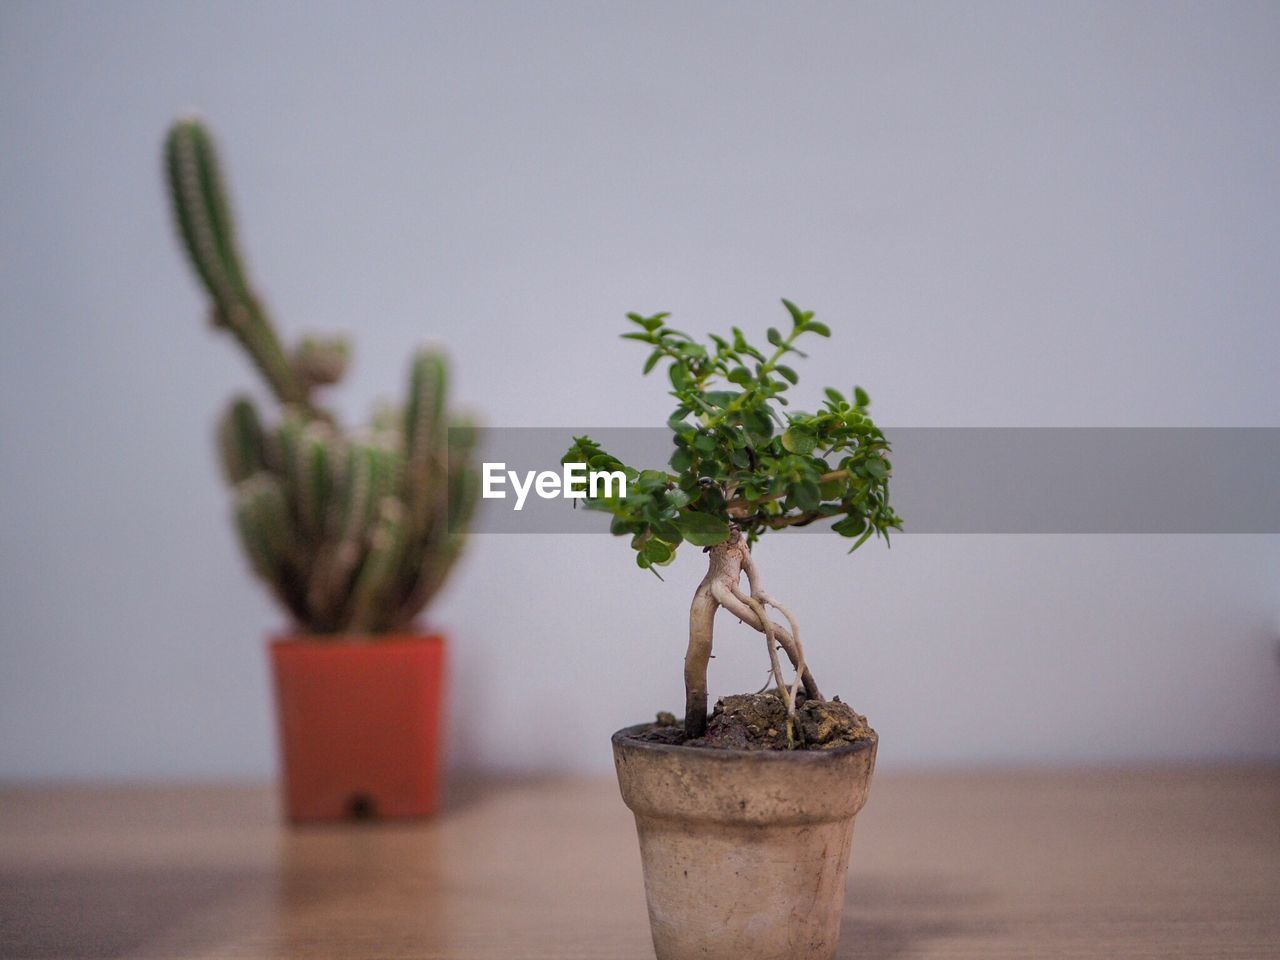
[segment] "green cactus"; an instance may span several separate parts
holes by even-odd
[[[165,156],[170,193],[178,228],[194,269],[211,299],[213,324],[228,329],[242,344],[280,401],[309,404],[309,386],[289,360],[262,305],[250,287],[236,243],[234,225],[224,190],[213,139],[200,121],[189,118],[173,124],[166,141]]]
[[[441,352],[424,348],[413,357],[405,407],[378,409],[368,429],[351,437],[315,399],[315,390],[340,381],[351,353],[346,339],[306,336],[288,352],[247,278],[211,135],[199,120],[175,122],[166,140],[165,161],[175,221],[193,269],[209,297],[215,325],[232,333],[251,358],[282,407],[277,423],[267,428],[252,399],[236,396],[219,422],[217,434],[222,469],[234,492],[236,527],[250,564],[302,629],[315,634],[377,634],[408,628],[440,589],[460,553],[478,492],[479,476],[473,462],[475,431],[468,420],[450,417],[447,408],[448,363]]]
[[[258,411],[252,400],[241,394],[233,400],[218,427],[218,438],[221,460],[227,481],[233,486],[265,469],[265,439]]]
[[[309,388],[336,383],[344,376],[349,361],[350,347],[345,337],[323,338],[309,336],[303,338],[294,352],[292,365]]]

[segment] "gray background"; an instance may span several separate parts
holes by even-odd
[[[669,309],[693,331],[777,323],[783,294],[818,312],[837,332],[830,349],[803,365],[801,391],[863,383],[882,422],[907,426],[1279,426],[1280,192],[1280,8],[1273,4],[363,4],[5,4],[0,9],[0,542],[0,778],[264,776],[274,755],[262,636],[281,621],[237,555],[212,454],[211,421],[231,391],[255,381],[231,343],[204,327],[202,302],[174,247],[161,188],[158,145],[171,116],[198,107],[220,133],[253,270],[286,331],[347,329],[358,339],[355,374],[334,402],[352,419],[400,391],[409,349],[426,339],[447,342],[456,364],[456,395],[494,426],[653,425],[669,408],[659,380],[641,380],[639,349],[616,339],[623,311]],[[782,535],[757,552],[770,589],[800,612],[818,677],[874,719],[889,766],[1280,757],[1280,536],[911,536],[847,559],[839,539]],[[678,704],[686,603],[701,571],[692,551],[660,582],[636,570],[625,543],[591,536],[478,537],[433,617],[454,635],[453,762],[495,770],[605,770],[609,730]],[[744,627],[724,623],[711,683],[723,693],[763,681],[763,646]]]

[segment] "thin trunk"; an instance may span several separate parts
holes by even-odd
[[[711,591],[712,578],[709,572],[695,594],[690,611],[689,643],[685,659],[684,671],[686,698],[684,726],[687,738],[701,737],[706,732],[708,696],[707,674],[712,651],[714,617],[717,607]]]
[[[707,673],[712,652],[714,617],[719,605],[715,595],[717,585],[724,582],[736,583],[740,580],[745,542],[735,529],[727,541],[710,548],[708,552],[708,570],[696,592],[690,610],[689,644],[685,660],[686,709],[684,722],[686,735],[690,738],[700,737],[706,732],[708,695]]]
[[[821,701],[822,697],[797,643],[786,628],[764,617],[764,602],[771,602],[763,593],[746,541],[735,529],[728,540],[708,550],[708,571],[696,590],[690,609],[689,643],[685,659],[684,675],[686,692],[684,727],[687,738],[703,737],[707,727],[708,688],[707,675],[713,647],[714,614],[722,606],[748,625],[772,638],[788,655],[809,698]],[[760,602],[754,605],[743,601],[739,583],[743,572],[747,573],[751,596]],[[784,615],[792,625],[795,621],[784,611]]]

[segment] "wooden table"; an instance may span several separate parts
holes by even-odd
[[[652,957],[633,825],[610,779],[466,783],[434,822],[283,828],[272,793],[264,787],[11,789],[0,792],[0,956],[7,958],[401,958],[599,960]],[[963,776],[880,776],[857,826],[841,956],[865,958],[1164,957],[1280,958],[1280,769]]]

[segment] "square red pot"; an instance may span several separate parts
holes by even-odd
[[[276,691],[285,801],[288,817],[295,821],[427,816],[437,808],[442,757],[445,642],[439,634],[336,638],[282,637],[269,644]]]

